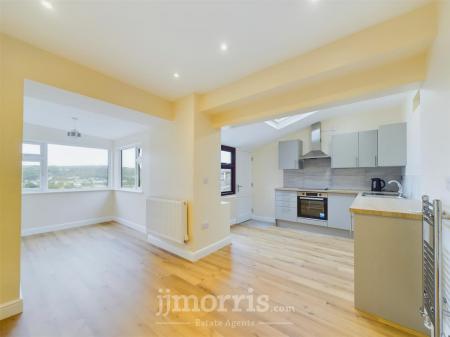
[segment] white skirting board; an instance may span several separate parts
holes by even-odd
[[[148,242],[155,246],[187,260],[193,262],[197,261],[206,256],[230,244],[231,244],[231,238],[232,237],[228,236],[223,239],[216,242],[196,251],[190,251],[183,247],[174,244],[167,241],[163,240],[156,236],[147,234]]]
[[[114,221],[118,223],[128,227],[142,233],[146,234],[146,227],[145,225],[141,225],[131,221],[125,219],[120,217],[113,216],[112,219],[112,221]]]
[[[128,227],[145,234],[146,233],[146,229],[145,225],[141,225],[120,217],[112,216],[101,217],[88,219],[79,221],[60,224],[35,227],[22,229],[21,236],[27,236],[51,232],[73,228],[85,226],[98,224],[100,223],[114,221]]]
[[[271,223],[275,223],[275,218],[269,217],[260,216],[256,215],[252,215],[252,219],[256,221],[266,222]]]
[[[0,320],[2,320],[15,315],[22,313],[23,309],[23,302],[22,298],[19,298],[19,299],[11,301],[6,303],[0,304]]]
[[[21,236],[27,236],[37,234],[52,232],[67,229],[79,227],[96,224],[104,222],[112,221],[114,217],[108,216],[104,216],[106,217],[101,217],[88,219],[79,221],[65,223],[61,224],[49,225],[42,226],[22,229]]]

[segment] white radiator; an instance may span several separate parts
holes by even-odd
[[[147,230],[148,234],[151,234],[180,243],[184,243],[189,240],[188,233],[187,202],[182,201],[158,198],[147,198]]]
[[[442,223],[442,269],[441,273],[442,277],[442,293],[444,298],[449,302],[450,296],[450,219],[444,219]],[[443,306],[444,313],[443,314],[443,332],[445,336],[450,336],[450,320],[449,303],[444,303]]]

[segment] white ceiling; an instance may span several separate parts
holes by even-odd
[[[152,127],[157,127],[171,122],[139,112],[131,110],[90,98],[31,81],[26,81],[25,85],[24,106],[24,123],[33,124],[67,131],[73,128],[73,122],[72,117],[78,118],[77,129],[83,134],[108,139],[118,139],[147,130]]]
[[[400,14],[424,4],[427,0],[307,0],[169,0],[163,1],[143,0],[87,1],[49,0],[53,5],[53,11],[43,7],[40,0],[2,0],[0,4],[0,30],[48,50],[166,97],[175,98],[194,92],[205,92],[240,78],[255,71],[315,48],[356,31]],[[224,41],[230,45],[227,53],[221,52],[219,46]],[[181,77],[176,79],[171,75],[177,71]]]
[[[364,113],[372,110],[398,106],[406,102],[407,98],[411,98],[412,92],[406,92],[363,101],[331,108],[319,110],[305,118],[282,129],[277,130],[263,122],[260,122],[246,125],[230,127],[226,127],[222,129],[221,138],[222,144],[239,148],[244,150],[251,151],[258,147],[276,140],[284,136],[310,126],[312,124],[333,117],[345,114],[358,113]]]

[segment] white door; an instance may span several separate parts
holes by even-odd
[[[251,158],[250,153],[237,149],[236,152],[236,222],[239,223],[246,221],[250,219],[252,214],[252,203],[251,170]]]

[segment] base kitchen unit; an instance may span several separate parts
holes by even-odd
[[[328,228],[332,230],[339,230],[352,231],[352,219],[349,209],[359,191],[347,190],[315,189],[289,188],[278,188],[275,192],[275,218],[277,225],[280,221],[293,222],[301,224],[317,226],[323,229]]]
[[[352,204],[351,211],[353,215],[354,233],[354,254],[355,258],[354,273],[354,285],[355,307],[371,317],[412,333],[418,332],[427,333],[418,309],[422,306],[422,228],[421,205],[419,201],[396,198],[367,197],[359,195]]]

